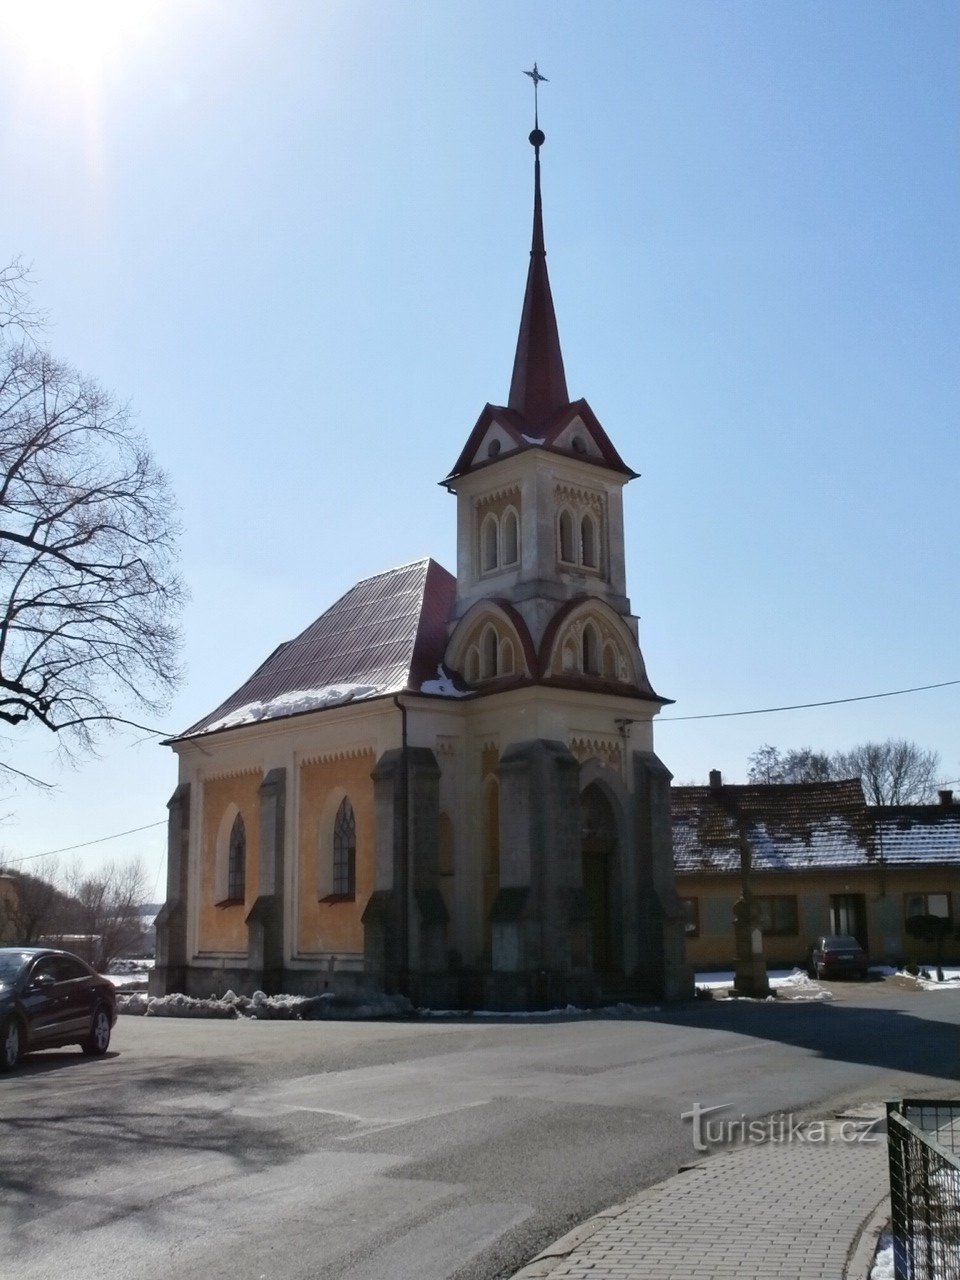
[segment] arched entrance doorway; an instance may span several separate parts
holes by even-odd
[[[614,812],[608,797],[599,785],[592,783],[581,795],[581,842],[583,885],[590,915],[594,971],[609,971],[617,966],[614,943],[613,910],[617,847],[617,826]]]

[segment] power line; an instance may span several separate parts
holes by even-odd
[[[166,825],[165,819],[144,826],[105,836],[96,839],[38,854],[30,855],[19,858],[10,859],[11,862],[20,862],[39,859],[92,846],[161,826]]]
[[[658,717],[657,724],[664,723],[736,717],[774,713],[801,709],[816,708],[891,697],[922,691],[960,685],[960,679],[880,693],[806,703],[746,710],[684,716]]]

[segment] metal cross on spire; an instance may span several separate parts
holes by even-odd
[[[532,70],[523,72],[532,79],[534,88],[535,98],[535,129],[539,129],[538,116],[538,87],[540,82],[549,82],[547,77],[544,76],[539,72],[536,61]]]

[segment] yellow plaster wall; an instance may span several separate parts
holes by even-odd
[[[201,886],[198,951],[247,952],[248,934],[245,917],[256,897],[259,878],[259,788],[262,778],[258,770],[237,775],[209,780],[203,784],[203,813],[201,843]],[[243,818],[246,838],[245,885],[245,903],[218,908],[215,898],[217,837],[224,813],[231,804],[236,804]]]
[[[375,754],[371,751],[350,758],[311,762],[301,765],[299,778],[297,948],[299,954],[331,951],[357,953],[363,952],[363,932],[361,917],[374,884],[375,835],[373,782],[370,775],[375,765]],[[318,864],[321,821],[325,818],[326,802],[335,789],[344,789],[354,810],[356,829],[356,893],[353,901],[319,901],[318,896]],[[325,848],[324,855],[332,857],[332,848]],[[332,821],[326,836],[332,835]]]

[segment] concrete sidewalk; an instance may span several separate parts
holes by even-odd
[[[572,1280],[621,1280],[630,1276],[646,1280],[725,1280],[737,1277],[778,1280],[867,1280],[877,1235],[888,1215],[887,1148],[882,1123],[867,1131],[867,1122],[881,1113],[876,1107],[837,1116],[827,1122],[823,1141],[772,1140],[725,1150],[589,1220],[557,1242],[517,1273],[516,1280]]]

